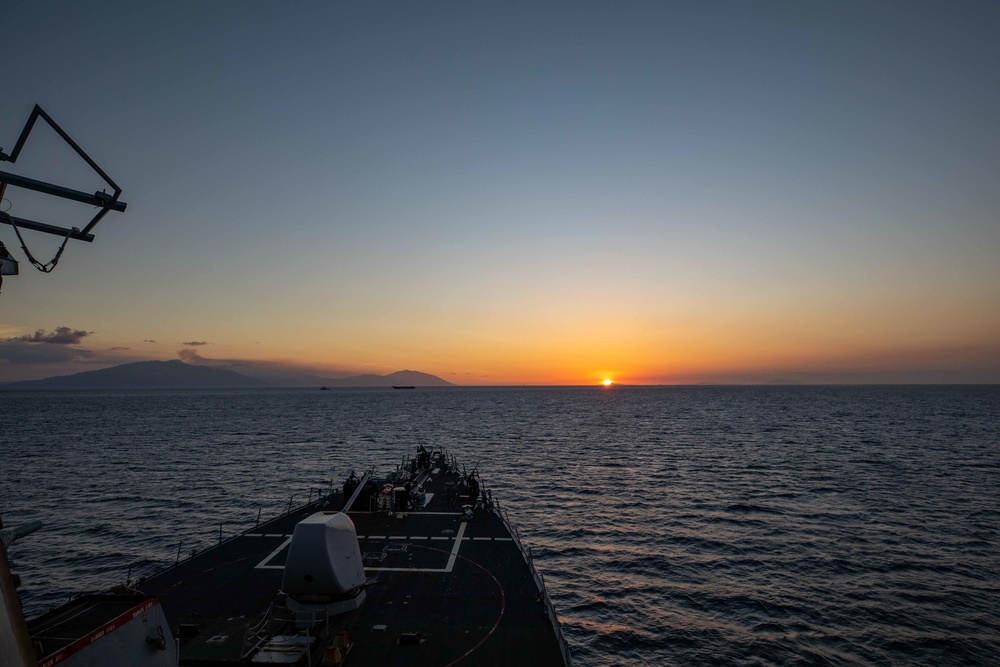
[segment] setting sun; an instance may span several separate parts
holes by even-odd
[[[602,384],[604,385],[602,386],[608,387],[612,385],[613,383],[611,379],[604,379]]]

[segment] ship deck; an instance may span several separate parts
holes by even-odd
[[[345,665],[562,665],[570,662],[561,637],[551,619],[554,613],[529,557],[491,502],[468,518],[463,511],[462,478],[456,466],[439,456],[420,477],[428,496],[420,509],[401,512],[372,511],[363,492],[348,513],[355,525],[367,575],[366,600],[359,609],[333,618],[322,634],[329,638],[345,631],[350,648],[340,653]],[[279,598],[285,560],[295,524],[318,511],[341,511],[346,499],[342,490],[297,509],[224,542],[141,582],[141,592],[158,597],[175,637],[180,638],[182,665],[222,665],[253,660],[246,628],[260,624],[273,626],[267,633],[292,635],[296,625],[294,617],[279,619],[272,606]]]

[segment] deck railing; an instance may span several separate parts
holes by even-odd
[[[491,490],[483,487],[483,494],[488,506],[500,519],[509,532],[533,578],[544,606],[546,615],[550,620],[558,641],[565,665],[571,667],[572,659],[568,643],[564,637],[557,613],[548,593],[543,576],[536,567],[530,547],[524,544],[517,526],[510,518],[505,508],[494,498]],[[154,573],[159,574],[191,559],[199,553],[216,548],[258,528],[260,524],[260,512],[258,512],[257,519],[253,527],[223,538],[223,524],[219,524],[219,539],[217,543],[201,549],[196,548],[204,544],[200,541],[187,557],[181,558],[182,543],[178,544],[177,556],[174,563]],[[333,480],[331,479],[329,495],[323,495],[322,490],[316,490],[316,499],[312,500],[314,489],[310,489],[307,503],[293,507],[294,496],[291,496],[283,512],[275,518],[267,520],[265,524],[314,505],[323,505],[334,495]],[[464,466],[460,466],[456,456],[444,451],[444,460],[452,471],[460,471],[466,477]],[[250,642],[255,634],[249,627],[249,634],[244,637],[244,642]],[[405,455],[400,469],[406,469],[406,459]],[[364,485],[360,485],[354,496],[356,497]],[[366,481],[371,472],[369,470],[364,476]],[[264,623],[269,619],[265,616]]]
[[[255,530],[261,525],[261,516],[263,508],[260,508],[253,526],[233,533],[226,536],[224,532],[224,523],[219,523],[218,528],[212,527],[211,532],[218,535],[218,539],[210,542],[204,539],[190,542],[186,546],[183,541],[179,541],[174,562],[158,569],[145,576],[154,576],[188,561],[199,554],[221,546],[229,542]],[[293,513],[297,513],[313,506],[321,506],[330,500],[334,493],[331,479],[330,494],[324,494],[322,489],[310,488],[306,504],[294,505],[294,495],[290,497],[278,516],[264,521],[265,525]],[[128,588],[134,583],[131,578],[132,570],[144,563],[148,565],[149,561],[140,561],[129,565],[125,584]]]
[[[521,539],[520,533],[516,525],[510,518],[505,508],[501,507],[499,501],[495,500],[491,491],[484,490],[489,506],[500,519],[511,535],[531,573],[544,605],[546,615],[551,623],[558,640],[565,665],[571,667],[572,659],[568,643],[563,635],[556,611],[547,591],[543,575],[535,566],[532,552],[529,546],[525,545]]]

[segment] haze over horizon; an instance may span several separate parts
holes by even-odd
[[[71,241],[53,274],[32,270],[11,228],[0,224],[0,239],[20,262],[20,276],[5,276],[0,294],[0,381],[32,380],[144,360],[179,359],[202,366],[256,365],[329,377],[416,369],[460,385],[746,383],[787,382],[1000,382],[1000,143],[995,126],[1000,114],[1000,6],[990,3],[501,3],[174,3],[162,6],[119,2],[77,5],[19,2],[4,10],[5,95],[0,98],[0,147],[9,151],[37,102],[121,185],[128,211],[104,218],[92,244]],[[16,164],[0,163],[1,170],[84,190],[101,190],[102,183],[40,124]],[[61,226],[83,226],[92,209],[8,187],[0,211]],[[44,262],[62,239],[26,231],[28,247]]]

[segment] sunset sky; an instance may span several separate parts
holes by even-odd
[[[27,263],[11,227],[0,224],[0,238],[20,262],[21,275],[4,279],[0,296],[0,381],[42,378],[141,360],[179,359],[224,365],[234,360],[307,368],[328,376],[416,369],[459,384],[544,384],[757,382],[999,382],[1000,367],[1000,4],[993,2],[629,2],[8,3],[2,11],[0,146],[8,152],[37,102],[121,185],[128,210],[105,217],[92,244],[71,242],[54,273],[42,275]],[[102,183],[43,126],[38,126],[17,163],[0,169],[92,192]],[[18,217],[82,228],[93,210],[9,188],[1,208]],[[27,231],[31,253],[47,261],[61,239]]]

